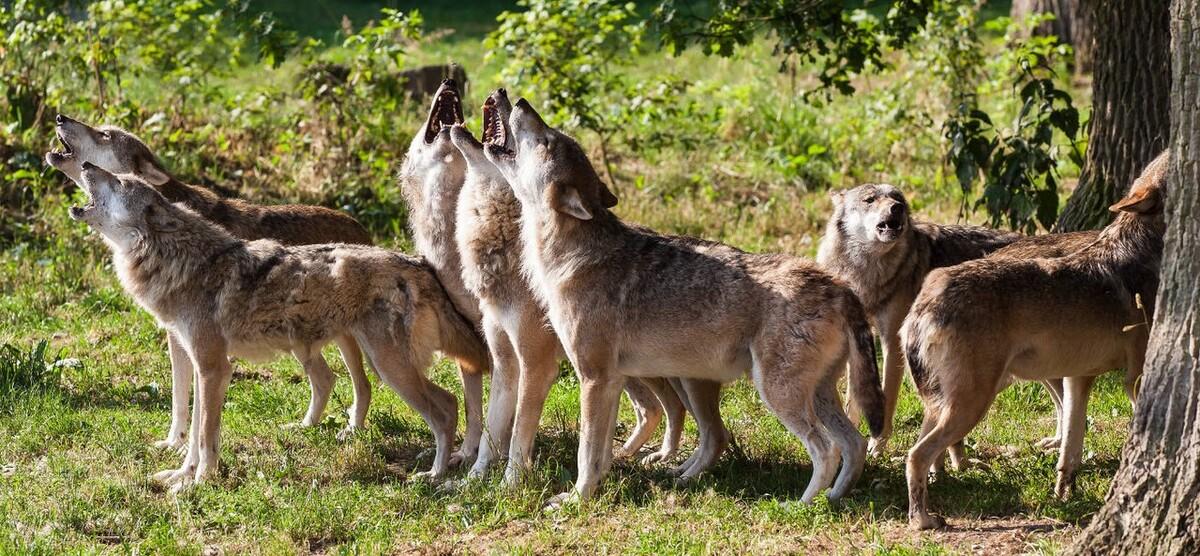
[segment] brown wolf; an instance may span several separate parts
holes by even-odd
[[[90,203],[69,209],[72,218],[84,222],[101,235],[113,253],[114,266],[125,289],[167,329],[172,331],[195,369],[197,385],[189,445],[181,467],[154,475],[179,490],[214,473],[218,467],[220,414],[231,375],[230,355],[260,357],[278,351],[290,351],[307,366],[322,365],[319,349],[335,337],[353,336],[382,380],[423,416],[435,436],[437,450],[429,475],[439,477],[447,471],[457,417],[456,397],[429,381],[423,374],[436,349],[486,366],[486,348],[451,303],[434,275],[421,260],[371,246],[340,244],[285,246],[270,240],[244,241],[180,204],[174,204],[135,176],[117,177],[89,163],[83,163],[81,178]]]
[[[64,151],[47,153],[45,161],[79,184],[83,165],[86,161],[114,174],[133,174],[147,182],[172,202],[179,202],[244,240],[273,239],[285,245],[332,243],[372,244],[370,236],[358,222],[344,213],[323,207],[304,205],[257,205],[238,199],[221,198],[208,189],[183,183],[170,174],[143,141],[128,131],[112,126],[93,127],[59,114],[56,118],[56,132],[64,147]],[[189,418],[188,400],[192,378],[191,363],[178,339],[168,334],[168,345],[172,368],[172,420],[166,439],[155,443],[158,447],[184,448]],[[370,385],[364,372],[361,353],[351,336],[335,338],[354,386],[354,400],[349,410],[349,424],[340,437],[364,426],[371,396]],[[319,422],[332,390],[335,376],[325,363],[322,356],[318,355],[319,362],[304,366],[309,378],[312,390],[309,407],[300,425],[311,426]]]
[[[488,429],[509,432],[499,428],[513,422],[506,481],[513,482],[531,465],[533,442],[545,399],[558,374],[557,360],[563,357],[562,350],[521,270],[520,219],[521,207],[504,177],[484,155],[484,145],[459,124],[450,129],[452,140],[467,162],[467,174],[457,205],[457,246],[462,258],[462,272],[466,286],[480,301],[484,328],[495,363]],[[661,449],[643,458],[646,463],[666,460],[678,450],[685,407],[664,378],[630,379],[625,385],[638,413],[638,424],[618,456],[634,455],[661,421],[664,407],[667,411],[667,429]],[[511,146],[512,137],[507,128],[511,105],[506,92],[499,88],[483,104],[483,142]],[[472,473],[482,473],[488,465],[483,449]],[[706,417],[720,410],[706,405],[707,412],[699,420],[702,427],[708,423]],[[500,368],[519,370],[516,376],[501,377]],[[676,469],[689,479],[690,465]],[[719,395],[719,383],[710,385]],[[708,403],[716,405],[715,395]]]
[[[869,447],[872,453],[882,453],[892,432],[892,423],[903,374],[904,363],[899,336],[900,327],[926,276],[931,270],[979,258],[1022,237],[1018,234],[973,226],[939,225],[913,219],[906,198],[898,188],[888,184],[865,184],[846,191],[831,193],[834,209],[819,247],[817,261],[828,271],[848,284],[861,300],[875,329],[880,334],[884,360],[885,419],[883,435]]]
[[[901,330],[908,362],[925,410],[921,437],[909,452],[907,462],[910,526],[920,529],[940,527],[945,521],[927,509],[927,473],[936,455],[965,436],[980,421],[1009,374],[1029,381],[1064,377],[1064,425],[1055,491],[1059,497],[1069,496],[1080,461],[1088,391],[1097,376],[1117,367],[1126,368],[1126,390],[1133,397],[1142,368],[1157,288],[1165,225],[1162,206],[1168,194],[1166,180],[1167,152],[1150,163],[1125,197],[1110,208],[1119,215],[1092,243],[1071,254],[1053,259],[987,258],[931,272]]]
[[[472,211],[461,212],[458,208],[469,168],[464,156],[451,140],[450,128],[463,122],[462,102],[455,80],[448,79],[443,81],[433,99],[425,122],[413,139],[399,175],[400,186],[410,209],[410,224],[418,251],[428,259],[461,312],[483,329],[490,342],[500,340],[498,308],[494,306],[486,323],[478,291],[481,286],[476,275],[476,288],[469,288],[464,279],[463,255],[457,240],[460,214],[467,218],[471,230],[477,230]],[[493,352],[499,376],[493,376],[492,401],[489,405],[486,431],[482,426],[482,378],[474,378],[467,389],[468,438],[477,439],[473,446],[481,446],[470,475],[477,476],[502,454],[509,453],[515,413],[518,356],[501,341],[499,346],[489,346]],[[625,449],[634,453],[654,430],[663,411],[655,394],[662,396],[676,425],[667,436],[676,439],[681,428],[683,406],[673,391],[658,383],[648,383],[645,388],[635,384],[628,391],[639,416],[639,425]],[[530,454],[542,403],[533,401],[543,399],[546,395],[535,393],[549,388],[557,374],[556,370],[550,377],[521,385],[531,393],[524,424],[517,427],[523,436],[517,450],[521,457],[515,458],[508,474],[509,480]],[[526,365],[547,366],[554,358],[545,354],[553,346],[543,346],[530,328]],[[506,252],[493,252],[487,264],[503,264],[510,255]],[[526,287],[519,277],[507,285],[518,291]],[[534,313],[526,313],[518,318],[531,320]],[[521,304],[516,302],[510,309],[516,312]]]
[[[851,381],[874,436],[883,430],[883,404],[870,329],[862,305],[852,291],[808,261],[782,255],[753,255],[725,245],[666,236],[624,224],[608,210],[617,203],[575,140],[547,126],[524,98],[516,104],[510,117],[512,148],[490,142],[484,152],[512,186],[522,208],[523,265],[581,382],[581,426],[577,480],[573,491],[553,497],[551,504],[592,496],[612,461],[609,445],[624,377],[652,374],[728,382],[748,374],[766,404],[805,445],[812,457],[814,473],[801,499],[807,503],[838,476],[828,495],[833,500],[846,494],[864,465],[866,443],[843,412],[835,387],[850,359]]]

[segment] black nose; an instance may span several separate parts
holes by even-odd
[[[442,81],[442,85],[454,88],[458,88],[457,87],[455,80],[451,78],[447,78]]]
[[[84,161],[81,166],[83,170],[89,170],[97,168],[95,165],[87,161]]]
[[[889,210],[891,215],[899,216],[899,215],[903,214],[904,210],[904,205],[897,203],[891,205]]]
[[[61,124],[65,123],[68,119],[67,117],[61,114],[57,114],[55,118],[55,120],[57,124]]]
[[[530,106],[529,102],[524,98],[520,98],[517,102],[515,106],[518,108],[529,108]]]
[[[506,98],[507,97],[507,93],[505,89],[500,87],[497,91],[499,95]]]

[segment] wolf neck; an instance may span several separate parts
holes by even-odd
[[[1155,295],[1163,248],[1163,234],[1144,217],[1122,212],[1113,223],[1103,229],[1094,243],[1079,252],[1087,258],[1095,257],[1107,263],[1130,291],[1141,294],[1145,297]]]
[[[172,176],[168,181],[155,187],[163,196],[173,203],[181,203],[200,214],[205,216],[215,211],[213,209],[224,201],[215,193],[203,187],[187,184]]]
[[[410,177],[410,182],[405,188],[413,218],[412,230],[419,252],[433,263],[440,273],[447,266],[457,266],[457,250],[454,244],[457,203],[465,180],[465,172],[449,164],[444,164],[423,175]],[[460,272],[456,267],[447,271]]]
[[[558,288],[586,272],[588,268],[607,265],[613,253],[621,248],[623,227],[618,219],[606,210],[598,210],[591,221],[582,221],[555,211],[523,210],[521,235],[524,248],[523,264],[525,273],[532,287],[544,305],[554,305]]]
[[[178,230],[168,233],[152,233],[124,249],[114,248],[114,263],[121,281],[133,297],[161,320],[169,323],[173,307],[181,298],[180,293],[194,287],[206,287],[206,284],[193,284],[194,277],[204,273],[212,275],[214,266],[219,264],[222,256],[244,248],[244,242],[236,239],[223,229],[204,220],[194,213],[189,213]]]

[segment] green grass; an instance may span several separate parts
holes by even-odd
[[[579,387],[569,372],[552,391],[538,439],[535,474],[518,490],[502,489],[496,475],[452,493],[408,478],[429,465],[432,437],[420,418],[385,387],[377,387],[366,430],[345,443],[334,439],[351,399],[349,381],[340,379],[325,422],[309,430],[281,429],[302,417],[309,389],[297,364],[287,357],[264,365],[238,364],[224,413],[220,475],[210,483],[175,498],[147,479],[152,472],[178,465],[179,456],[151,448],[169,426],[170,375],[163,334],[120,289],[100,241],[65,215],[77,193],[37,161],[51,136],[20,142],[0,130],[0,199],[0,346],[0,395],[0,553],[116,552],[199,553],[215,547],[229,553],[383,552],[822,553],[932,554],[966,552],[1056,552],[1101,503],[1117,464],[1131,410],[1116,375],[1100,380],[1091,399],[1085,461],[1074,498],[1062,503],[1051,496],[1056,456],[1037,451],[1032,444],[1053,431],[1052,405],[1038,384],[1018,384],[1002,394],[988,417],[967,440],[972,467],[932,483],[931,504],[958,528],[950,532],[918,534],[907,532],[903,453],[915,440],[922,408],[909,386],[902,392],[890,454],[871,461],[853,493],[839,505],[797,503],[812,471],[808,456],[743,381],[726,388],[721,408],[738,445],[695,484],[677,485],[661,467],[619,461],[594,500],[556,514],[540,511],[545,498],[568,488],[574,475]],[[621,217],[662,230],[717,239],[751,250],[812,255],[829,209],[826,189],[886,180],[904,186],[918,215],[936,221],[981,220],[982,214],[960,215],[961,195],[941,164],[940,130],[911,111],[939,112],[935,83],[901,60],[895,71],[859,80],[859,94],[812,105],[799,97],[813,76],[780,74],[765,40],[723,60],[688,51],[677,57],[645,52],[627,70],[640,80],[669,76],[688,83],[671,101],[687,107],[682,116],[661,125],[670,140],[643,146],[613,145]],[[379,128],[341,139],[307,101],[281,93],[302,69],[291,60],[275,71],[251,66],[221,80],[215,100],[138,131],[187,179],[223,184],[254,200],[320,202],[354,211],[386,246],[410,246],[392,175],[426,107],[410,103],[375,114]],[[430,38],[406,52],[406,65],[459,61],[472,77],[465,112],[478,130],[478,104],[490,88],[503,85],[519,96],[520,84],[499,82],[497,60],[487,60],[480,41],[506,2],[421,3]],[[345,14],[356,29],[396,2],[288,2],[265,0],[254,7],[276,11],[287,25],[309,36],[332,40]],[[138,126],[164,106],[159,83],[136,83],[142,112],[128,117]],[[454,370],[444,360],[430,371],[437,382],[458,391]],[[681,459],[694,448],[695,431],[690,422]],[[625,406],[619,436],[627,435],[633,413]],[[1075,84],[1073,91],[1086,106],[1088,88]],[[277,95],[256,105],[261,89]]]
[[[149,446],[166,433],[169,404],[169,364],[162,335],[149,317],[121,295],[111,271],[98,262],[86,270],[87,280],[62,294],[66,301],[44,304],[45,283],[5,276],[15,286],[5,291],[7,315],[0,340],[18,347],[1,355],[6,369],[12,353],[26,370],[58,357],[79,359],[78,365],[60,365],[61,377],[37,388],[17,388],[0,398],[0,529],[0,552],[122,551],[195,553],[215,545],[228,553],[381,552],[414,549],[520,552],[819,552],[937,553],[965,551],[989,538],[907,533],[902,453],[915,439],[921,404],[907,387],[900,402],[891,453],[870,463],[851,496],[835,507],[822,500],[808,508],[797,502],[812,470],[803,448],[762,405],[744,380],[726,389],[721,407],[738,445],[695,484],[676,485],[663,468],[620,461],[604,483],[598,499],[558,514],[540,511],[546,497],[569,487],[574,476],[578,389],[574,375],[566,374],[551,393],[538,443],[535,475],[518,490],[503,490],[496,475],[451,494],[408,478],[430,464],[431,435],[419,417],[386,388],[377,387],[366,430],[345,443],[334,440],[351,399],[349,380],[340,380],[325,422],[307,431],[280,428],[302,417],[309,391],[300,369],[289,357],[264,365],[238,364],[225,408],[220,474],[214,481],[175,498],[147,479],[152,472],[178,465],[178,456]],[[934,507],[958,526],[1053,524],[1055,532],[1035,534],[1021,550],[1054,551],[1078,523],[1098,508],[1115,469],[1131,411],[1115,375],[1102,379],[1091,399],[1086,460],[1075,497],[1064,503],[1052,498],[1055,456],[1037,451],[1031,444],[1053,431],[1052,406],[1038,384],[1019,384],[1002,393],[990,415],[968,439],[972,468],[935,482],[930,490]],[[62,224],[60,241],[96,244],[78,224]],[[437,382],[457,390],[455,371],[443,360],[431,372]],[[49,262],[49,275],[71,283],[72,269]],[[45,338],[49,354],[31,363],[30,348]],[[689,423],[683,456],[694,446],[695,432]],[[632,413],[625,407],[621,422],[632,424]]]

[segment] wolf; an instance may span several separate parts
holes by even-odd
[[[45,154],[45,161],[79,184],[84,163],[91,163],[111,173],[136,175],[172,202],[178,202],[220,226],[235,236],[245,240],[272,239],[286,245],[302,245],[328,243],[371,244],[371,236],[357,221],[345,213],[323,207],[304,205],[257,205],[238,199],[220,197],[207,188],[186,184],[170,174],[145,143],[132,133],[114,126],[93,127],[61,114],[56,116],[56,134],[64,149]],[[180,449],[185,447],[189,416],[188,400],[193,372],[190,360],[178,339],[168,333],[168,347],[172,370],[172,419],[166,438],[155,443],[157,447]],[[343,438],[364,426],[371,395],[370,383],[365,374],[360,350],[351,336],[335,338],[351,378],[354,392],[347,428],[338,435]],[[299,426],[311,426],[319,422],[332,392],[335,376],[318,354],[319,362],[304,366],[311,384],[310,405]]]
[[[519,100],[508,119],[513,139],[511,148],[492,142],[485,147],[485,156],[502,172],[521,204],[522,266],[579,378],[581,386],[581,428],[575,489],[551,498],[551,507],[592,496],[612,462],[608,443],[613,431],[620,391],[626,376],[660,375],[730,382],[747,373],[769,409],[804,443],[812,457],[814,472],[801,500],[807,503],[833,482],[828,498],[845,496],[865,462],[866,442],[844,413],[835,386],[850,362],[851,383],[873,435],[883,432],[883,400],[874,353],[874,343],[862,304],[850,289],[809,261],[784,255],[747,253],[726,245],[667,236],[625,224],[609,210],[618,200],[600,179],[581,147],[572,138],[548,126],[525,99]]]
[[[483,103],[483,144],[459,124],[450,129],[450,138],[467,162],[466,178],[458,199],[456,238],[465,285],[480,302],[485,333],[495,364],[488,428],[511,436],[506,481],[512,483],[532,465],[532,448],[544,401],[559,372],[557,361],[563,357],[562,349],[522,272],[520,234],[521,207],[504,177],[484,155],[484,142],[511,146],[512,135],[507,128],[511,105],[506,90],[498,89]],[[625,386],[638,411],[638,426],[617,456],[633,456],[656,428],[666,408],[667,428],[661,448],[645,457],[643,463],[665,461],[676,453],[682,432],[684,405],[664,378],[631,379]],[[719,413],[716,396],[710,396],[698,420],[703,431],[709,416]],[[488,466],[484,450],[471,473],[481,474]],[[692,478],[690,465],[676,468],[675,473]],[[519,369],[516,376],[501,376],[500,369]],[[707,386],[719,393],[719,384],[711,383]],[[501,429],[512,422],[512,432]]]
[[[870,453],[882,453],[892,432],[892,423],[904,369],[904,363],[899,336],[900,327],[927,274],[933,269],[957,264],[982,257],[1021,238],[1019,234],[972,226],[942,225],[914,220],[904,193],[893,185],[873,183],[831,193],[834,209],[818,249],[817,262],[830,273],[847,283],[860,298],[879,337],[884,359],[885,422],[882,436],[871,443]],[[961,454],[955,452],[955,462]]]
[[[258,358],[280,351],[290,351],[307,367],[324,365],[319,354],[321,347],[340,335],[354,338],[379,376],[423,417],[435,436],[436,452],[429,476],[440,477],[447,471],[457,420],[457,398],[423,376],[436,349],[486,366],[487,351],[469,323],[457,312],[431,270],[419,259],[371,246],[344,244],[285,246],[272,240],[243,241],[182,204],[174,204],[148,184],[131,175],[118,177],[86,161],[81,166],[82,186],[90,201],[83,207],[70,207],[70,216],[97,231],[113,254],[113,265],[125,290],[177,339],[195,371],[197,385],[189,443],[181,467],[153,475],[177,492],[217,472],[221,410],[232,373],[229,355]]]
[[[936,455],[965,436],[983,418],[1008,374],[1027,380],[1064,378],[1064,429],[1059,454],[1055,492],[1061,499],[1069,496],[1080,463],[1088,394],[1096,377],[1114,368],[1126,368],[1125,387],[1131,398],[1136,398],[1136,385],[1142,371],[1157,289],[1166,225],[1162,209],[1169,194],[1166,177],[1169,155],[1166,151],[1149,164],[1125,197],[1109,208],[1119,216],[1088,245],[1068,255],[1046,259],[997,258],[977,260],[931,272],[900,331],[909,367],[925,408],[921,435],[906,457],[910,526],[918,530],[944,526],[945,520],[927,511],[927,471]]]
[[[482,430],[482,378],[465,387],[469,437],[477,440],[478,454],[469,475],[478,477],[501,455],[509,453],[515,414],[515,388],[530,389],[531,403],[521,427],[523,447],[516,462],[525,463],[531,449],[541,404],[546,394],[533,394],[543,389],[548,389],[558,370],[536,383],[522,384],[517,378],[519,365],[517,355],[500,335],[499,319],[495,311],[486,323],[479,293],[482,284],[468,287],[464,277],[463,253],[457,240],[460,214],[466,218],[466,225],[484,234],[483,225],[476,226],[472,212],[459,210],[460,199],[471,167],[451,138],[451,128],[464,122],[461,98],[455,80],[445,79],[434,96],[425,122],[413,138],[399,174],[400,187],[410,210],[410,225],[418,252],[427,258],[460,311],[483,330],[489,341],[500,342],[499,346],[488,346],[495,352],[492,394],[493,403],[489,403],[486,430]],[[623,449],[627,453],[635,453],[653,432],[663,412],[659,399],[665,400],[668,416],[667,453],[673,453],[682,429],[683,406],[673,391],[656,382],[633,385],[627,390],[639,417],[638,425]],[[548,373],[547,361],[556,359],[544,353],[552,348],[539,344],[544,338],[535,338],[531,330],[526,365],[537,365]],[[516,299],[524,281],[515,276],[510,291],[495,294],[496,298]],[[507,252],[495,252],[486,264],[503,264]],[[509,481],[520,466],[505,472]],[[500,205],[479,210],[506,210]],[[520,318],[532,318],[533,312]]]

